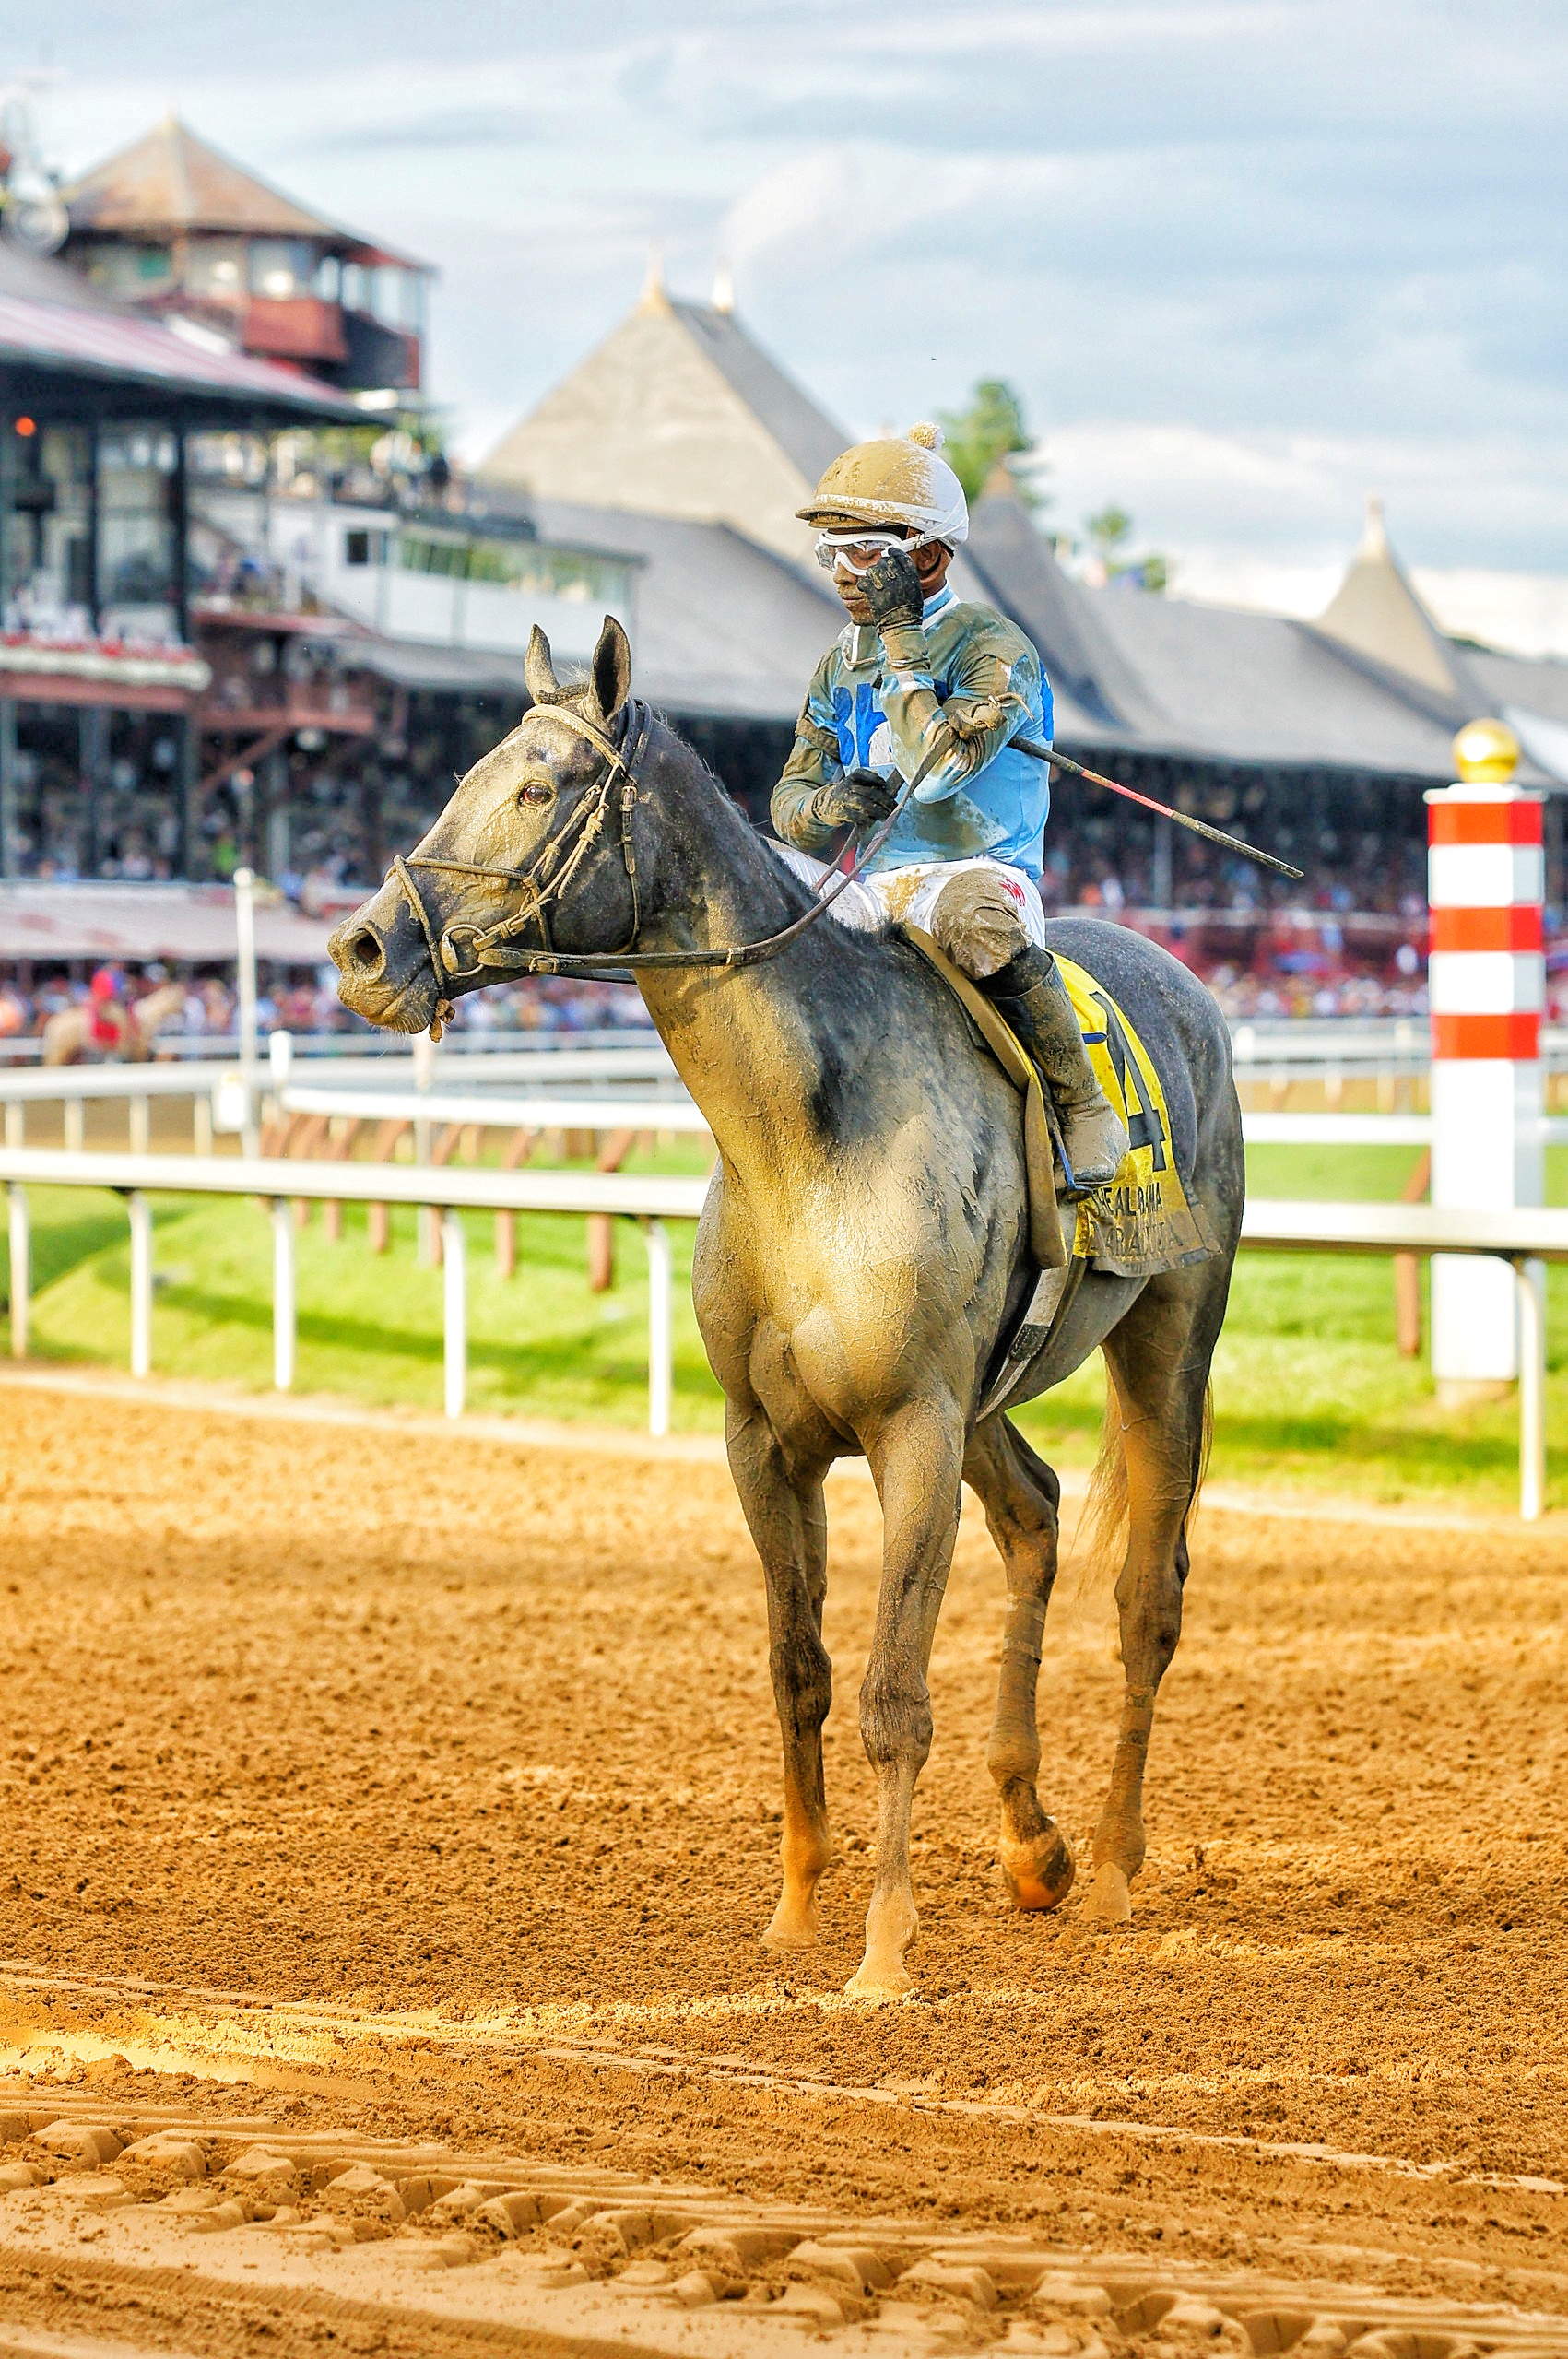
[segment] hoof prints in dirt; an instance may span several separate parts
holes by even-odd
[[[30,2258],[42,2272],[90,2251],[121,2280],[181,2265],[219,2283],[241,2267],[250,2298],[273,2291],[305,2307],[344,2298],[392,2315],[436,2298],[448,2327],[570,2333],[577,2349],[695,2350],[715,2359],[777,2345],[769,2321],[877,2352],[988,2348],[1067,2359],[1121,2359],[1122,2354],[1300,2353],[1303,2359],[1468,2359],[1471,2353],[1568,2355],[1568,2324],[1551,2318],[1385,2296],[1367,2287],[1291,2282],[1259,2273],[1151,2267],[1147,2258],[1084,2254],[992,2235],[939,2235],[914,2222],[839,2219],[798,2208],[726,2203],[703,2191],[646,2183],[611,2170],[572,2170],[326,2132],[301,2134],[267,2122],[103,2111],[90,2100],[70,2111],[0,2099],[0,2245],[11,2265]]]

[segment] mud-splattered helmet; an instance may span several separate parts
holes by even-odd
[[[935,542],[955,546],[968,537],[968,506],[960,478],[938,454],[943,438],[939,426],[922,422],[912,427],[904,437],[878,439],[854,446],[834,460],[823,475],[810,501],[796,512],[803,521],[827,528],[860,528],[886,532],[902,527],[906,546]]]

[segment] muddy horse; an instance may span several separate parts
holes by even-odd
[[[927,1669],[967,1481],[979,1497],[1006,1569],[1009,1600],[987,1764],[999,1790],[1002,1872],[1020,1908],[1057,1906],[1074,1880],[1071,1849],[1038,1799],[1037,1675],[1057,1558],[1059,1481],[1000,1410],[978,1413],[1032,1285],[1020,1099],[938,973],[896,928],[867,935],[806,919],[814,903],[688,746],[631,694],[631,652],[620,626],[607,619],[585,680],[561,688],[536,631],[525,675],[534,704],[515,729],[467,773],[422,843],[331,939],[345,1003],[383,1027],[421,1032],[452,997],[538,961],[631,962],[653,1021],[711,1127],[719,1153],[697,1237],[692,1284],[698,1325],[725,1398],[727,1457],[763,1568],[784,1763],[783,1891],[763,1943],[788,1952],[816,1940],[816,1887],[831,1857],[821,1738],[832,1681],[821,1630],[828,1565],[823,1477],[839,1457],[866,1456],[884,1513],[884,1573],[858,1716],[878,1787],[878,1843],[856,1993],[902,1992],[917,1923],[908,1853],[913,1792],[932,1740]],[[1094,1834],[1089,1917],[1107,1928],[1131,1921],[1130,1884],[1145,1857],[1142,1791],[1156,1695],[1181,1632],[1188,1516],[1201,1474],[1210,1362],[1224,1311],[1244,1201],[1243,1138],[1224,1023],[1208,990],[1156,945],[1106,923],[1062,921],[1048,928],[1051,947],[1087,966],[1118,1003],[1161,1072],[1173,1146],[1219,1245],[1208,1259],[1146,1280],[1089,1270],[1008,1397],[1011,1406],[1055,1386],[1100,1346],[1109,1372],[1107,1433],[1125,1495],[1128,1534],[1116,1589],[1126,1686],[1108,1793]],[[724,962],[724,950],[785,934],[788,941],[751,962]]]

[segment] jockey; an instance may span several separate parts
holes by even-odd
[[[124,1010],[121,981],[112,967],[104,966],[94,972],[89,985],[89,1032],[94,1045],[112,1052],[119,1046],[124,1027]]]
[[[902,437],[854,446],[831,464],[801,519],[819,527],[817,551],[850,619],[814,674],[771,813],[789,866],[812,884],[821,880],[844,828],[869,830],[889,816],[902,784],[936,749],[937,756],[865,878],[837,897],[832,914],[863,929],[902,919],[919,926],[995,1001],[1047,1081],[1061,1125],[1070,1193],[1080,1195],[1110,1183],[1127,1149],[1127,1133],[1096,1081],[1070,999],[1049,950],[1037,882],[1049,801],[1048,769],[1010,746],[1015,735],[1050,742],[1053,700],[1034,647],[1015,625],[988,607],[961,602],[945,581],[955,548],[968,536],[968,508],[959,478],[939,456],[940,429],[923,423]]]

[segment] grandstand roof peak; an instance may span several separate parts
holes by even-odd
[[[1317,632],[1350,652],[1445,698],[1462,698],[1465,691],[1455,653],[1414,590],[1388,540],[1381,497],[1369,495],[1362,535],[1340,587],[1315,625]]]
[[[172,110],[139,139],[119,150],[63,190],[73,236],[120,237],[134,241],[196,233],[311,239],[349,254],[415,267],[423,266],[305,207],[192,132]]]
[[[1358,560],[1386,558],[1391,554],[1386,530],[1384,501],[1379,493],[1369,493],[1366,498],[1363,529],[1356,554]]]
[[[650,241],[644,281],[633,316],[668,316],[672,309],[665,274],[662,243],[656,239]]]
[[[607,338],[512,429],[484,463],[483,471],[546,497],[696,521],[727,523],[781,555],[798,560],[808,553],[811,535],[795,515],[848,438],[753,339],[731,310],[671,296],[656,249],[640,299]]]

